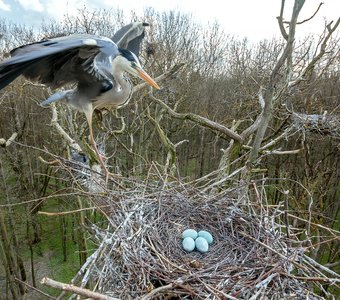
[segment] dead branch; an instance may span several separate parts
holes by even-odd
[[[15,280],[24,285],[30,289],[31,289],[46,297],[50,299],[53,299],[55,300],[58,299],[40,290],[24,281],[21,280],[17,278],[14,278]]]
[[[109,207],[109,205],[104,205],[106,206],[102,206],[98,207],[99,206],[85,208],[74,210],[62,212],[50,212],[38,211],[38,215],[39,214],[47,216],[58,216],[71,214],[78,213],[85,211],[92,210],[92,211],[99,208],[100,209]]]
[[[284,151],[280,150],[264,151],[265,154],[269,154],[284,155],[298,154],[305,149],[302,148],[300,149],[290,150],[286,150]]]
[[[262,88],[259,92],[259,101],[261,108],[261,112],[257,117],[255,121],[240,134],[244,141],[247,138],[256,131],[259,127],[261,123],[263,115],[263,111],[265,106],[265,101],[263,97],[262,90]]]
[[[16,138],[18,134],[17,132],[14,132],[8,140],[4,139],[5,138],[0,138],[0,146],[5,147],[7,147],[11,145],[12,143]]]
[[[164,170],[166,174],[167,173],[173,174],[174,171],[176,167],[175,168],[176,156],[176,148],[175,146],[168,137],[163,130],[160,125],[149,113],[148,117],[155,127],[162,142],[162,143],[167,150],[167,157]]]
[[[311,74],[315,67],[318,61],[323,57],[326,52],[326,47],[327,49],[328,42],[332,35],[338,27],[340,23],[340,17],[336,22],[332,28],[331,23],[332,25],[333,21],[326,25],[326,28],[328,32],[326,36],[324,38],[322,43],[320,47],[319,53],[316,55],[314,57],[305,68],[303,71],[301,76],[295,80],[289,83],[289,88],[291,88],[297,85],[303,81]]]
[[[328,273],[337,278],[338,278],[339,281],[337,282],[340,282],[340,275],[333,271],[328,268],[327,267],[320,264],[314,260],[310,257],[304,254],[303,259],[307,261],[314,266],[322,270],[323,271]],[[340,239],[340,237],[336,237],[339,239]]]
[[[83,152],[81,148],[77,142],[69,136],[66,132],[61,126],[58,121],[58,113],[56,107],[54,103],[53,102],[50,106],[52,111],[52,115],[51,124],[55,127],[58,132],[63,138],[67,143],[68,146],[74,149],[78,152],[80,153]]]
[[[46,277],[45,277],[41,280],[41,284],[49,286],[58,289],[71,292],[81,296],[88,297],[92,299],[99,300],[119,300],[119,298],[116,298],[108,296],[86,289],[77,287],[77,286],[72,285],[59,282]]]
[[[162,286],[152,290],[151,292],[141,298],[141,300],[144,300],[153,299],[152,297],[158,293],[165,290],[171,289],[173,286],[173,284],[167,284],[169,285]]]
[[[322,2],[321,1],[318,7],[312,16],[302,21],[298,22],[297,21],[297,25],[299,25],[309,21],[317,14],[321,7],[324,3]]]
[[[275,85],[282,79],[280,70],[284,65],[286,61],[289,69],[292,58],[293,47],[295,39],[296,23],[300,12],[304,4],[305,0],[295,0],[291,19],[289,28],[289,32],[284,50],[275,65],[272,72],[268,83],[265,87],[263,96],[265,103],[263,110],[263,114],[254,140],[253,147],[250,153],[249,157],[249,161],[252,165],[258,157],[259,150],[271,118],[272,116],[272,110],[274,99],[276,99],[275,90]],[[281,14],[283,12],[284,0],[282,0]]]
[[[243,142],[243,138],[240,135],[228,128],[218,123],[203,117],[192,113],[178,113],[173,110],[161,100],[156,98],[151,93],[149,96],[151,100],[155,101],[156,102],[166,109],[167,112],[173,117],[178,119],[187,120],[191,121],[209,129],[216,133],[221,135],[224,139],[233,139],[239,142]]]
[[[280,30],[282,35],[285,40],[288,40],[288,35],[284,27],[283,18],[283,13],[285,4],[285,0],[281,0],[281,3],[280,14],[277,18]]]

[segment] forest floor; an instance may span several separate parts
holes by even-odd
[[[43,277],[48,277],[63,282],[69,282],[76,274],[80,267],[79,262],[79,258],[77,250],[77,246],[72,240],[72,231],[75,230],[72,226],[72,224],[68,224],[67,231],[66,256],[66,261],[64,261],[63,253],[61,232],[59,229],[59,223],[58,218],[48,218],[41,216],[42,218],[46,218],[40,237],[41,241],[33,246],[33,253],[35,281],[37,288],[47,293],[52,296],[56,296],[60,294],[60,291],[50,288],[42,286],[40,282]],[[26,282],[33,286],[31,263],[31,253],[26,241],[22,242],[20,251],[25,267],[27,278]],[[12,299],[10,292],[6,288],[6,275],[2,263],[0,266],[0,300],[5,299]],[[34,300],[47,299],[47,297],[36,292],[31,289],[28,289],[27,299]],[[6,294],[10,296],[6,298]]]

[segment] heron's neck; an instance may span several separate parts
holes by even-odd
[[[124,93],[126,91],[130,91],[131,87],[131,84],[129,80],[125,77],[124,76],[124,71],[121,67],[121,66],[117,64],[113,64],[112,67],[112,74],[116,82],[115,88],[116,92],[120,93],[120,92]]]
[[[110,107],[118,107],[126,103],[130,100],[132,92],[132,85],[129,80],[129,79],[124,77],[124,72],[120,65],[121,64],[116,64],[112,63],[112,75],[114,80],[113,84],[113,88],[101,94],[97,97],[93,103],[93,107],[98,109]]]

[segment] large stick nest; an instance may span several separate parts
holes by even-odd
[[[305,132],[305,133],[309,132],[316,133],[323,135],[331,136],[335,138],[340,138],[340,117],[336,115],[326,115],[328,114],[319,115],[311,114],[311,115],[299,113],[292,113],[292,122],[294,127],[301,132]]]
[[[280,209],[270,210],[264,205],[258,193],[255,201],[247,200],[247,204],[240,204],[228,193],[208,194],[178,182],[169,182],[161,181],[157,184],[148,180],[144,183],[130,181],[129,188],[117,187],[106,196],[93,195],[94,204],[103,207],[109,222],[109,227],[104,229],[93,225],[94,234],[97,240],[98,248],[88,259],[81,271],[83,287],[90,281],[98,292],[123,299],[246,299],[267,298],[274,299],[320,299],[312,291],[311,285],[306,283],[322,273],[304,263],[304,255],[301,247],[292,247],[282,231],[284,226],[280,220],[282,216]],[[188,253],[183,251],[181,233],[188,228],[199,230],[207,230],[213,234],[214,241],[207,253],[192,252]],[[315,278],[316,282],[322,282],[323,278]]]

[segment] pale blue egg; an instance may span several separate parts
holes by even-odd
[[[202,237],[209,243],[207,244],[211,244],[213,242],[213,238],[211,234],[207,231],[201,230],[203,231],[199,231],[198,233],[198,237]]]
[[[188,252],[189,252],[193,251],[195,247],[195,243],[194,239],[190,237],[187,237],[183,239],[182,244],[183,248]]]
[[[209,246],[207,240],[202,237],[198,237],[195,241],[195,245],[197,250],[200,252],[204,253],[208,251],[209,250]]]
[[[190,237],[195,240],[196,239],[198,235],[196,230],[190,229],[185,230],[182,234],[182,237],[183,239],[187,237]]]

